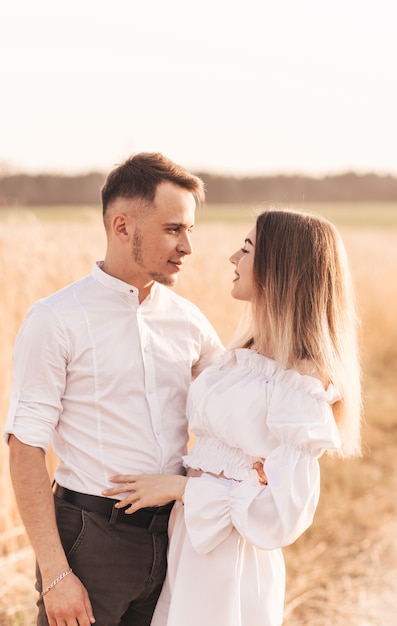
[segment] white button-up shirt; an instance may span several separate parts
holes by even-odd
[[[17,337],[14,353],[13,380],[10,406],[4,432],[6,440],[11,432],[23,443],[47,450],[51,442],[60,462],[55,474],[58,484],[73,490],[98,496],[109,483],[109,476],[126,473],[178,473],[182,471],[181,458],[186,452],[187,437],[186,397],[191,379],[212,362],[214,356],[222,351],[220,340],[207,320],[197,307],[165,286],[155,283],[148,298],[139,304],[137,289],[105,273],[95,264],[91,274],[33,305],[28,312]]]

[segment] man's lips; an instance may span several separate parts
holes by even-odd
[[[168,262],[177,269],[179,270],[182,269],[183,265],[183,261],[181,260],[175,261],[169,260]]]

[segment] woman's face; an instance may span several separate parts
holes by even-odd
[[[235,276],[231,293],[232,297],[239,300],[246,301],[251,301],[253,296],[254,291],[253,270],[255,249],[256,233],[256,226],[254,226],[247,235],[244,242],[244,246],[233,254],[230,258],[231,263],[235,264]]]

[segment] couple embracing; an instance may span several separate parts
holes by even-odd
[[[10,407],[4,433],[10,448],[10,468],[18,506],[37,558],[38,626],[186,626],[281,626],[286,578],[281,548],[295,541],[312,522],[319,496],[319,458],[327,449],[343,457],[360,453],[360,383],[353,290],[344,246],[334,226],[318,215],[282,209],[263,211],[247,234],[242,233],[242,247],[232,254],[232,297],[249,303],[249,313],[225,351],[215,331],[197,307],[171,290],[187,256],[192,252],[191,235],[197,206],[204,200],[203,181],[159,153],[139,153],[110,171],[102,190],[103,218],[108,243],[104,260],[94,264],[91,274],[31,306],[16,339]],[[44,458],[51,443],[60,461],[52,486]],[[194,447],[187,453],[188,428],[196,435]]]

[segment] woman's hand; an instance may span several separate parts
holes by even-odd
[[[261,459],[260,461],[256,461],[253,465],[253,469],[257,470],[259,484],[265,487],[268,483],[267,477],[264,471],[263,466],[265,459]]]
[[[119,486],[107,489],[102,492],[104,496],[112,497],[121,494],[127,494],[114,507],[119,508],[130,507],[124,512],[129,513],[133,513],[142,508],[163,505],[174,500],[182,500],[183,493],[188,479],[184,476],[163,474],[142,474],[138,475],[122,475],[114,476],[109,478],[110,482],[115,483]]]

